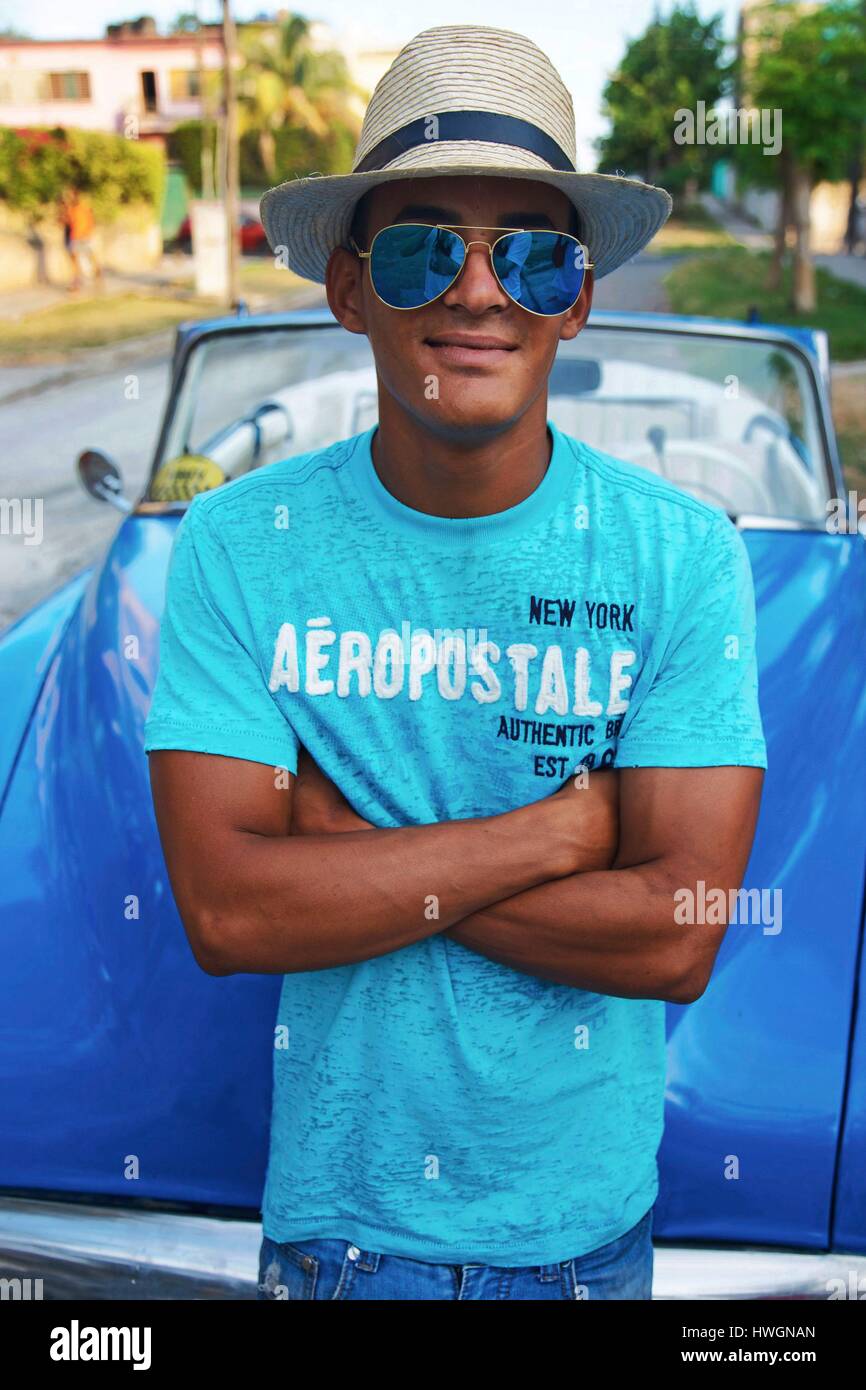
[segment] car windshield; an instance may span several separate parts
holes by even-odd
[[[810,371],[799,352],[775,341],[653,328],[595,326],[590,323],[574,341],[561,343],[549,384],[549,416],[561,430],[608,454],[657,473],[685,491],[738,517],[747,515],[812,524],[825,522],[830,477]],[[149,502],[182,503],[195,493],[279,460],[325,446],[373,426],[377,418],[376,378],[367,339],[329,326],[252,328],[206,335],[191,351],[145,497]]]

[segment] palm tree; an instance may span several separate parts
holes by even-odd
[[[276,131],[289,127],[301,130],[320,140],[342,127],[357,136],[359,121],[352,100],[367,95],[351,81],[345,59],[337,50],[317,51],[311,41],[309,20],[294,14],[278,27],[249,24],[239,27],[239,47],[244,60],[238,91],[242,133],[256,130],[262,166],[271,180],[276,181]]]

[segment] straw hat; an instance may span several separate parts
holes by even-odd
[[[397,179],[483,174],[541,181],[562,190],[578,210],[597,279],[611,272],[642,249],[669,217],[673,201],[666,191],[630,178],[577,172],[573,104],[564,83],[546,55],[526,37],[509,31],[474,25],[451,25],[424,30],[402,49],[375,88],[365,114],[352,174],[298,178],[267,190],[260,202],[261,217],[272,251],[282,247],[289,267],[301,276],[323,284],[330,252],[347,241],[355,203],[370,187]]]

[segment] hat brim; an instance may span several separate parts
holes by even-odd
[[[560,189],[577,209],[582,219],[583,239],[591,254],[596,279],[602,278],[633,257],[646,246],[668,218],[673,206],[671,195],[664,189],[622,176],[572,172],[485,162],[415,167],[393,167],[359,174],[315,175],[289,181],[268,190],[260,200],[260,216],[272,251],[282,255],[289,268],[301,277],[324,284],[327,263],[334,248],[346,244],[355,204],[368,189],[391,181],[449,176],[500,176],[541,182]]]

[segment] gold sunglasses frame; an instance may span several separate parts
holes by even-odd
[[[370,274],[370,282],[376,296],[385,306],[398,312],[412,312],[434,303],[454,285],[465,268],[470,247],[474,245],[485,246],[490,253],[491,270],[504,294],[517,307],[534,316],[552,319],[570,311],[578,301],[583,291],[585,278],[577,295],[570,305],[556,314],[545,314],[529,309],[513,298],[503,284],[495,268],[493,253],[499,242],[512,233],[530,231],[549,231],[553,234],[567,238],[581,248],[585,255],[589,256],[589,248],[571,233],[556,232],[552,229],[515,227],[507,228],[490,226],[479,228],[486,230],[496,230],[503,233],[492,242],[477,240],[468,241],[462,238],[466,252],[463,263],[451,281],[433,298],[418,306],[394,306],[385,301],[377,290]],[[415,226],[433,229],[454,231],[479,229],[478,224],[429,224],[421,222],[391,224],[379,230],[373,238],[369,251],[362,251],[352,236],[348,237],[353,252],[362,260],[371,260],[376,240],[384,232],[400,226]],[[583,270],[594,269],[594,263],[586,259]]]

